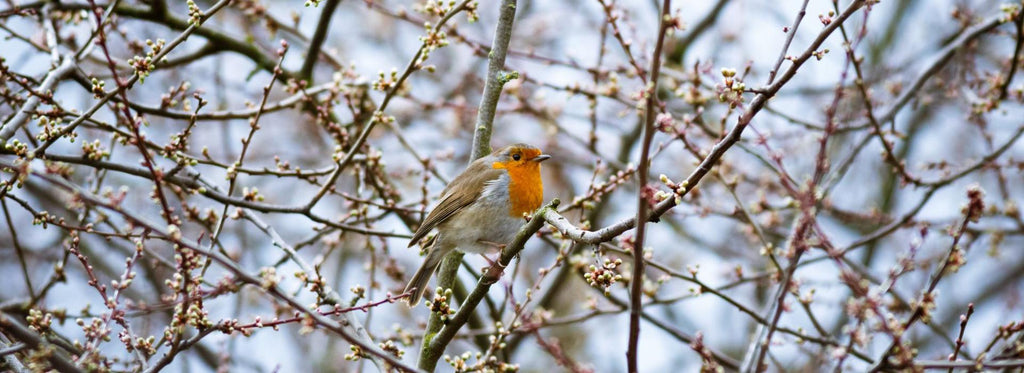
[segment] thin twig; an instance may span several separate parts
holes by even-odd
[[[650,166],[650,149],[654,134],[655,107],[658,103],[657,96],[658,81],[661,64],[661,55],[666,33],[673,24],[671,20],[671,0],[663,0],[662,6],[658,16],[657,41],[651,58],[650,81],[647,85],[644,117],[643,137],[639,162],[637,180],[637,192],[636,199],[637,211],[635,217],[637,223],[633,253],[633,268],[630,283],[630,323],[627,350],[627,371],[633,373],[638,372],[639,360],[639,345],[640,323],[642,308],[644,273],[644,244],[646,236],[646,225],[650,203],[645,193],[647,185]]]
[[[374,114],[369,116],[360,133],[354,142],[350,144],[348,150],[343,158],[337,162],[337,166],[323,186],[305,206],[303,210],[310,211],[321,200],[334,185],[340,175],[351,162],[367,140],[372,131],[381,120],[386,120],[384,112],[391,101],[403,87],[405,82],[413,72],[421,69],[421,57],[430,47],[425,41],[410,60],[405,69],[382,100]],[[472,0],[463,0],[457,4],[438,21],[436,28],[440,28],[455,15],[464,10]]]
[[[964,336],[965,331],[968,323],[970,319],[974,312],[974,305],[975,304],[971,303],[968,305],[968,309],[966,313],[961,315],[960,326],[959,333],[956,342],[955,348],[953,352],[950,356],[948,360],[951,361],[956,361],[960,352],[961,348],[965,345]],[[952,372],[954,368],[950,367],[950,372]]]
[[[414,372],[419,370],[399,360],[372,343],[368,343],[352,333],[346,325],[325,316],[306,306],[306,303],[289,295],[277,285],[268,285],[261,276],[250,274],[241,268],[235,261],[219,252],[205,249],[199,243],[170,232],[163,225],[154,223],[131,212],[111,204],[107,199],[92,194],[61,178],[34,170],[30,172],[32,176],[44,180],[58,188],[74,194],[82,202],[122,216],[136,225],[152,232],[153,237],[169,241],[185,249],[192,250],[211,259],[233,275],[235,281],[263,289],[265,293],[283,302],[297,311],[307,316],[320,326],[337,334],[350,343],[357,346],[365,352],[377,357],[394,367],[406,371]],[[0,167],[14,168],[14,166],[5,162],[0,162]]]

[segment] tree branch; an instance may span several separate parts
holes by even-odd
[[[311,82],[313,81],[313,70],[317,61],[319,60],[320,50],[326,38],[334,12],[342,0],[327,0],[321,12],[317,26],[308,48],[305,60],[299,72],[298,76]]]
[[[37,333],[6,313],[0,311],[0,329],[16,338],[30,348],[34,349],[39,348],[48,348],[49,343]],[[67,356],[55,349],[51,349],[46,358],[50,363],[52,368],[62,372],[83,372]]]
[[[490,53],[488,59],[488,72],[478,109],[477,118],[471,152],[470,163],[489,154],[491,150],[490,143],[496,109],[504,85],[509,79],[504,74],[503,69],[511,37],[518,0],[503,0],[499,6],[499,16]],[[438,348],[430,337],[442,329],[441,315],[431,313],[420,351],[419,368],[433,371],[440,356],[448,342],[446,342]],[[458,250],[453,250],[442,261],[437,273],[437,284],[440,289],[453,288],[458,280],[458,273],[464,254]],[[468,297],[461,305],[461,309],[475,310],[476,304],[469,305],[470,300]],[[469,296],[474,297],[475,291]]]
[[[658,17],[657,40],[653,54],[651,58],[650,77],[646,90],[645,110],[643,121],[643,137],[637,175],[637,190],[636,199],[637,211],[635,217],[637,224],[633,254],[633,265],[632,276],[630,280],[630,322],[627,352],[627,372],[638,373],[639,338],[642,310],[644,267],[645,262],[643,257],[646,228],[646,222],[648,217],[649,201],[645,194],[647,185],[650,166],[650,149],[655,130],[654,125],[656,112],[655,107],[659,102],[657,98],[658,92],[658,83],[665,35],[672,24],[671,19],[671,0],[664,0]]]
[[[337,334],[350,343],[359,347],[363,351],[375,356],[391,366],[407,371],[414,372],[419,370],[402,362],[370,341],[360,338],[358,327],[354,328],[348,321],[338,322],[312,309],[277,286],[272,284],[268,285],[262,277],[250,274],[244,270],[232,259],[214,250],[205,249],[196,242],[185,238],[179,233],[171,233],[165,225],[154,223],[116,205],[111,205],[108,200],[84,190],[61,178],[29,169],[32,175],[74,195],[83,203],[102,208],[124,217],[135,225],[149,230],[154,238],[160,238],[186,249],[192,250],[216,262],[233,275],[237,281],[263,289],[268,294],[307,316],[317,324]],[[14,166],[0,162],[0,166],[16,170]]]
[[[466,323],[479,304],[487,294],[491,286],[499,280],[504,270],[520,252],[526,243],[543,225],[545,221],[542,217],[547,213],[555,210],[559,203],[559,199],[555,199],[532,214],[528,223],[521,227],[515,237],[502,251],[498,260],[488,268],[478,281],[477,285],[461,305],[456,313],[433,338],[424,342],[427,346],[421,352],[419,368],[428,371],[434,371],[438,360],[461,327]]]

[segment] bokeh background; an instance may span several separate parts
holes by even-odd
[[[554,156],[544,164],[545,199],[560,198],[560,212],[578,226],[597,229],[635,216],[637,195],[671,191],[659,175],[677,183],[686,178],[768,87],[770,72],[782,56],[781,75],[806,51],[814,53],[753,117],[740,140],[677,206],[648,228],[640,371],[694,371],[711,365],[693,345],[698,333],[705,347],[740,364],[770,317],[795,242],[804,243],[765,363],[769,371],[867,370],[885,356],[897,327],[925,303],[928,315],[899,334],[922,362],[945,360],[957,349],[959,359],[1020,361],[1024,235],[1022,157],[1021,2],[891,0],[860,7],[859,2],[730,0],[673,2],[671,15],[682,22],[666,36],[658,92],[659,130],[653,141],[649,188],[635,185],[643,125],[643,90],[656,40],[660,4],[648,1],[539,1],[519,0],[505,70],[519,72],[503,91],[494,125],[493,147],[525,141]],[[4,218],[0,232],[0,308],[63,348],[119,371],[143,371],[171,352],[169,371],[375,371],[373,363],[349,360],[350,344],[333,332],[298,321],[231,334],[203,331],[195,320],[176,325],[176,305],[199,298],[209,323],[292,317],[294,309],[258,286],[225,287],[239,276],[217,261],[187,267],[171,234],[228,255],[244,273],[277,280],[283,294],[314,308],[321,299],[295,273],[308,270],[284,253],[288,245],[350,306],[397,296],[421,260],[419,247],[406,248],[410,234],[445,186],[467,163],[500,3],[476,2],[444,22],[442,43],[435,27],[454,2],[236,0],[212,12],[208,1],[10,2],[0,6],[0,116],[7,130],[34,95],[38,103],[0,152]],[[456,359],[440,363],[441,372],[465,364],[479,370],[499,368],[477,352],[527,371],[625,371],[628,312],[632,229],[599,247],[573,243],[546,227],[533,239],[446,353]],[[392,342],[414,366],[429,310],[396,301],[352,313],[376,343]],[[0,329],[4,369],[31,369],[30,349],[9,330]],[[152,356],[128,349],[119,336],[160,340],[167,333],[201,338],[181,353],[158,341]],[[145,66],[146,56],[187,34],[146,77],[101,105],[100,99]],[[611,271],[624,277],[606,286],[588,284],[583,275],[607,261],[623,260]],[[471,288],[485,259],[470,254],[459,278]],[[983,190],[981,216],[967,224],[969,190]],[[351,148],[385,99],[384,117],[359,148]],[[69,58],[75,62],[44,94],[39,88]],[[808,210],[815,230],[806,240],[794,236]],[[110,281],[123,281],[128,257],[135,280],[116,294]],[[328,190],[332,172],[349,151],[356,154]],[[197,282],[190,298],[171,286],[183,278]],[[807,49],[834,22],[843,22],[818,48]],[[501,329],[504,345],[491,352],[487,340]],[[826,169],[813,193],[805,190],[822,164]],[[227,204],[204,193],[215,188],[233,198]],[[170,227],[159,193],[179,222]],[[130,215],[81,198],[83,192]],[[109,342],[84,325],[108,329]],[[807,195],[818,196],[813,208],[804,210]],[[838,16],[855,4],[857,9],[845,20]],[[105,43],[94,43],[100,23]],[[147,158],[136,144],[143,133]],[[133,218],[156,223],[150,230]],[[398,90],[388,88],[408,73]],[[189,30],[190,17],[203,25]],[[124,324],[110,319],[123,311]]]

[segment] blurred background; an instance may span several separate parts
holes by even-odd
[[[883,361],[925,367],[951,358],[1024,365],[1021,345],[1024,226],[1019,210],[1023,195],[1021,2],[959,1],[673,1],[670,17],[681,24],[664,38],[649,186],[637,188],[644,105],[661,4],[649,1],[518,1],[505,70],[519,75],[505,85],[493,127],[492,147],[525,141],[554,156],[544,166],[545,200],[560,198],[559,212],[579,227],[596,230],[635,216],[638,192],[653,202],[668,197],[737,123],[747,121],[741,139],[680,203],[647,228],[645,278],[630,276],[633,229],[597,246],[574,243],[545,226],[447,349],[439,371],[625,371],[630,281],[643,281],[645,307],[640,339],[640,371],[739,370],[769,328],[773,332],[764,362],[768,371],[868,370]],[[297,1],[167,2],[160,0],[99,2],[10,0],[0,7],[0,134],[6,143],[0,154],[4,222],[0,223],[0,310],[78,364],[122,371],[376,371],[366,359],[353,360],[351,343],[295,309],[290,301],[329,312],[316,288],[325,284],[339,294],[342,307],[371,304],[347,315],[364,327],[371,341],[415,367],[429,310],[390,302],[421,262],[421,247],[406,248],[408,239],[445,185],[468,164],[499,2]],[[32,370],[49,365],[26,336],[0,324],[2,370]],[[464,288],[473,288],[485,258],[468,254],[460,278]],[[623,276],[609,283],[589,283],[584,275],[598,270]],[[231,260],[232,267],[180,244],[182,240]],[[761,108],[750,105],[760,93],[772,96]],[[915,353],[903,360],[893,343]],[[253,286],[242,273],[270,284]],[[793,279],[780,298],[781,278]],[[279,317],[281,326],[261,325]]]

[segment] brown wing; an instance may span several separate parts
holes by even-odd
[[[493,161],[492,157],[484,157],[472,163],[467,169],[448,184],[442,193],[441,199],[437,206],[429,213],[415,233],[409,243],[409,247],[414,245],[436,227],[476,200],[480,195],[485,187],[487,182],[498,178],[504,170],[498,169],[493,169],[491,165]]]

